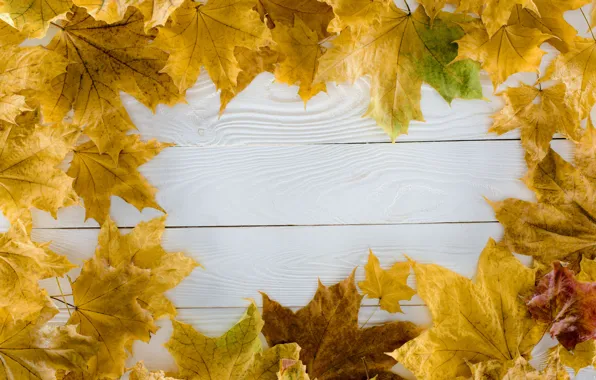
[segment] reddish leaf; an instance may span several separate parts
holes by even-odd
[[[535,319],[551,324],[550,335],[556,337],[561,344],[570,351],[579,343],[596,338],[596,282],[582,282],[577,280],[572,271],[564,267],[558,262],[553,262],[554,270],[544,276],[539,282],[534,295],[528,303],[529,311]]]

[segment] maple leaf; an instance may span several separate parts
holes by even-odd
[[[539,48],[540,44],[553,37],[536,29],[528,28],[519,24],[509,25],[500,27],[491,38],[483,24],[477,21],[461,24],[466,34],[456,42],[460,48],[455,62],[464,59],[471,59],[481,63],[483,69],[487,71],[495,89],[511,75],[519,72],[538,71],[541,59],[546,52]]]
[[[152,28],[165,25],[171,14],[179,7],[183,4],[184,0],[141,0],[136,6],[143,14],[145,18],[145,30],[147,31]]]
[[[365,280],[358,283],[364,294],[369,298],[378,298],[380,307],[382,309],[392,313],[402,312],[399,302],[402,300],[410,300],[416,292],[407,285],[407,279],[410,273],[410,264],[407,262],[400,262],[396,263],[388,270],[383,270],[377,257],[373,253],[370,249],[369,254],[368,262],[365,266]]]
[[[33,111],[33,109],[27,105],[26,99],[24,96],[11,94],[12,95],[8,95],[0,96],[0,121],[4,121],[15,124],[16,122],[16,118],[24,112],[27,111]]]
[[[470,375],[469,365],[481,363],[490,364],[493,370],[508,368],[519,356],[528,359],[533,348],[543,336],[546,328],[532,319],[519,295],[531,292],[534,286],[535,272],[519,262],[510,251],[490,239],[480,256],[475,282],[438,265],[430,264],[414,264],[418,293],[430,309],[434,326],[390,354],[420,378],[447,379]]]
[[[206,4],[196,3],[190,0],[186,0],[172,15],[172,22],[161,29],[155,43],[171,53],[166,65],[162,72],[167,73],[171,76],[181,92],[192,86],[196,81],[203,65],[206,69],[218,90],[229,90],[235,88],[240,70],[237,59],[234,54],[236,47],[242,47],[253,50],[257,50],[268,43],[270,36],[269,30],[261,21],[257,12],[252,9],[256,3],[252,0],[211,0]]]
[[[306,366],[302,364],[302,362],[298,360],[282,359],[280,363],[280,370],[277,374],[278,380],[310,380],[310,378],[306,372]]]
[[[266,47],[262,48],[257,51],[242,47],[236,47],[234,54],[238,62],[239,67],[241,70],[238,75],[235,87],[221,90],[220,99],[221,103],[220,108],[221,115],[231,100],[248,86],[258,74],[266,71],[270,72],[274,72],[279,56],[278,52]]]
[[[117,163],[107,154],[100,154],[99,148],[91,141],[78,146],[74,150],[74,156],[67,173],[70,177],[74,178],[73,187],[77,194],[83,199],[86,210],[86,218],[93,218],[101,224],[108,218],[111,202],[111,195],[117,195],[140,210],[148,206],[164,212],[155,200],[156,189],[147,183],[146,179],[137,171],[138,167],[149,161],[164,149],[173,144],[163,143],[153,140],[142,142],[137,134],[122,137],[122,149],[119,154]]]
[[[552,353],[547,360],[545,368],[538,370],[532,367],[523,357],[519,357],[510,368],[509,367],[503,376],[497,378],[504,380],[516,380],[520,379],[531,380],[569,380],[570,378],[556,353]],[[482,378],[479,373],[475,373],[476,378]]]
[[[176,361],[180,370],[180,376],[190,380],[209,378],[221,380],[230,379],[262,380],[277,379],[276,373],[281,359],[297,359],[300,349],[296,343],[277,345],[262,352],[259,336],[263,325],[263,321],[253,301],[249,306],[237,324],[220,337],[216,338],[210,338],[196,331],[191,325],[173,320],[173,332],[171,338],[165,345]]]
[[[47,244],[38,244],[31,241],[25,225],[19,222],[14,222],[6,233],[0,235],[0,276],[1,280],[0,293],[0,307],[3,312],[7,312],[19,319],[30,320],[32,316],[37,315],[47,303],[47,293],[41,290],[38,284],[39,280],[53,277],[62,276],[75,267],[63,256],[59,255],[48,249]]]
[[[111,23],[121,21],[125,16],[127,9],[131,6],[135,7],[141,11],[145,18],[145,30],[147,31],[152,28],[165,24],[171,13],[181,5],[184,0],[107,0],[98,2],[97,0],[72,0],[76,6],[85,8],[89,14],[93,16],[94,19]]]
[[[528,308],[533,317],[539,321],[551,324],[550,332],[551,336],[556,338],[566,349],[571,350],[579,343],[596,338],[596,282],[586,282],[578,281],[571,270],[562,266],[560,262],[554,262],[552,271],[545,275],[538,283],[533,296],[528,302]]]
[[[15,28],[0,19],[0,48],[4,48],[10,46],[18,45],[24,41],[28,36],[24,33],[19,31]]]
[[[74,109],[74,122],[85,127],[85,132],[97,145],[101,153],[108,153],[116,160],[126,140],[124,136],[127,131],[135,128],[121,102],[119,92],[123,91],[129,93],[154,111],[159,102],[170,105],[180,102],[183,98],[168,75],[161,72],[169,55],[153,45],[151,37],[143,32],[143,15],[133,8],[129,8],[122,21],[110,24],[95,20],[82,8],[75,8],[73,12],[68,14],[67,20],[61,20],[56,25],[61,29],[46,48],[70,59],[65,73],[52,80],[52,88],[44,92],[40,98],[44,119],[50,121],[60,121],[72,109]]]
[[[136,363],[134,367],[132,368],[129,376],[129,380],[179,380],[172,377],[167,377],[163,371],[153,371],[151,372],[145,368],[144,362],[141,361]]]
[[[336,17],[330,21],[327,31],[334,32],[340,32],[345,28],[349,26],[353,29],[357,30],[363,27],[367,27],[371,26],[373,22],[377,22],[381,20],[381,16],[392,1],[390,0],[321,0],[331,6]]]
[[[413,13],[404,12],[391,3],[388,7],[382,8],[379,22],[360,30],[354,30],[350,27],[344,29],[333,43],[333,47],[321,57],[319,67],[319,79],[339,82],[353,81],[364,75],[371,75],[371,101],[365,116],[371,116],[394,140],[400,133],[406,133],[411,120],[423,121],[420,105],[422,82],[429,83],[449,103],[455,98],[473,99],[483,97],[478,75],[480,67],[474,62],[465,60],[450,64],[457,54],[457,47],[453,42],[463,36],[463,29],[456,24],[456,20],[463,21],[465,17],[442,12],[434,21],[432,28],[428,17],[421,6]]]
[[[280,82],[290,84],[300,84],[299,95],[305,103],[316,94],[322,91],[326,91],[326,86],[325,82],[315,79],[319,64],[320,57],[324,54],[325,50],[320,44],[318,34],[304,23],[300,17],[296,16],[293,27],[289,27],[283,24],[278,24],[272,31],[272,35],[273,39],[276,43],[275,48],[283,58],[275,68],[275,78]]]
[[[85,368],[87,362],[95,353],[97,344],[90,338],[78,334],[73,326],[50,327],[46,323],[58,313],[57,309],[47,306],[40,314],[38,319],[34,321],[15,320],[12,314],[4,308],[0,308],[0,320],[2,320],[2,328],[0,332],[0,360],[3,364],[0,368],[0,378],[9,380],[26,379],[33,379],[50,380],[55,378],[56,370],[81,370]]]
[[[99,348],[95,361],[91,366],[97,368],[98,378],[119,378],[124,371],[124,365],[127,354],[125,350],[125,345],[132,340],[149,341],[151,333],[155,333],[157,329],[149,312],[141,307],[137,300],[143,293],[150,280],[150,270],[142,269],[128,263],[123,263],[117,267],[112,267],[102,258],[96,255],[84,263],[81,273],[71,284],[74,301],[74,310],[68,321],[68,325],[77,325],[77,331],[82,334],[98,340]]]
[[[494,122],[489,131],[500,135],[518,128],[521,130],[521,143],[527,153],[530,163],[542,160],[548,152],[553,135],[557,132],[570,139],[578,141],[581,134],[581,129],[579,123],[579,117],[573,108],[569,107],[565,101],[565,85],[561,83],[545,89],[522,84],[518,87],[508,87],[504,92],[497,94],[503,96],[505,103],[504,109],[493,115]]]
[[[262,19],[267,19],[267,23],[270,29],[275,30],[280,23],[290,26],[294,25],[297,18],[301,19],[307,29],[311,30],[321,38],[329,36],[327,29],[330,22],[334,17],[333,9],[330,5],[323,1],[311,0],[303,0],[299,1],[291,0],[257,0],[257,4],[256,8]]]
[[[596,57],[596,38],[584,38],[578,36],[569,47],[569,51],[556,57],[547,68],[546,74],[544,80],[556,80],[565,83],[567,90],[567,95],[570,106],[578,110],[581,119],[588,117],[592,108],[596,103]]]
[[[489,37],[493,37],[502,27],[508,23],[513,10],[518,4],[523,8],[527,8],[533,11],[536,15],[541,15],[533,0],[489,0],[485,2],[485,6],[481,13],[482,21],[486,27]]]
[[[15,124],[0,121],[0,209],[11,223],[20,218],[30,229],[31,217],[29,209],[33,207],[50,212],[55,218],[58,208],[74,204],[77,196],[72,189],[72,180],[62,171],[56,168],[62,161],[77,139],[79,134],[78,129],[72,126],[63,125],[49,126],[37,126],[38,118],[37,112],[27,112],[18,117]]]
[[[199,265],[194,260],[185,256],[182,252],[170,253],[166,252],[161,245],[162,236],[165,229],[165,216],[146,222],[140,222],[128,235],[121,235],[117,226],[109,217],[102,226],[98,239],[98,247],[94,256],[104,259],[111,267],[118,267],[123,264],[132,264],[140,268],[151,270],[149,280],[138,296],[137,300],[142,307],[150,311],[155,319],[168,315],[172,317],[176,316],[176,309],[169,299],[163,293],[175,287]]]
[[[8,22],[17,29],[24,32],[30,38],[40,38],[44,36],[48,28],[50,22],[65,13],[71,8],[72,4],[71,0],[12,0],[0,2],[0,15],[5,16],[1,19]]]
[[[291,342],[296,342],[301,348],[300,359],[307,367],[308,376],[319,380],[340,379],[367,379],[367,373],[378,374],[380,379],[397,379],[401,378],[389,371],[396,362],[384,353],[403,344],[418,335],[419,329],[410,322],[392,322],[364,329],[358,327],[358,314],[362,297],[357,292],[353,274],[341,282],[330,287],[325,286],[319,282],[317,292],[308,305],[295,312],[270,299],[267,295],[263,293],[263,318],[265,322],[263,333],[269,345]]]
[[[594,208],[593,197],[596,185],[596,171],[594,167],[595,142],[596,130],[590,126],[586,131],[576,150],[576,167],[567,162],[551,149],[542,161],[529,171],[526,177],[526,185],[534,191],[538,199],[537,203],[524,201],[512,198],[497,202],[490,202],[495,212],[496,217],[503,226],[505,231],[503,240],[514,252],[532,256],[544,266],[549,267],[551,262],[558,260],[568,262],[570,269],[578,271],[582,255],[589,259],[596,258],[596,209]]]

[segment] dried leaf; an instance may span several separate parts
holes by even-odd
[[[180,380],[172,377],[167,377],[163,371],[157,371],[151,372],[146,369],[143,360],[135,364],[131,371],[129,376],[129,380]]]
[[[495,89],[511,75],[519,72],[538,71],[541,59],[545,52],[539,48],[541,44],[552,37],[536,29],[532,29],[518,24],[500,27],[491,37],[480,21],[461,24],[465,31],[465,35],[455,42],[459,45],[458,57],[454,60],[471,59],[481,63],[483,69],[487,71],[490,76]]]
[[[27,111],[33,111],[33,109],[27,105],[25,96],[20,95],[8,95],[0,96],[0,121],[4,121],[10,123],[16,124],[16,118],[24,112]]]
[[[149,280],[141,291],[137,299],[140,305],[151,312],[154,320],[165,316],[175,317],[176,311],[174,306],[164,293],[178,285],[183,279],[189,275],[198,264],[192,259],[180,252],[172,253],[166,252],[161,245],[162,236],[165,229],[165,217],[156,218],[148,222],[140,222],[129,234],[121,235],[116,225],[109,217],[102,226],[98,239],[98,247],[94,256],[104,259],[111,267],[118,267],[124,264],[132,264],[139,268],[151,270]]]
[[[334,17],[333,8],[324,1],[310,0],[257,0],[257,9],[263,20],[266,18],[270,29],[276,30],[280,23],[289,26],[295,25],[295,20],[299,18],[303,21],[305,28],[312,31],[321,38],[329,36],[327,29],[330,22]]]
[[[331,21],[328,28],[329,32],[340,32],[348,26],[354,30],[358,30],[364,27],[367,27],[381,20],[381,16],[393,2],[392,0],[321,0],[331,6],[335,16]]]
[[[558,132],[570,139],[578,141],[582,131],[579,122],[579,116],[576,111],[565,103],[565,85],[560,83],[545,89],[541,89],[521,83],[519,87],[509,87],[503,92],[499,94],[503,96],[505,103],[504,109],[493,115],[494,122],[489,131],[500,135],[518,128],[521,130],[521,141],[530,162],[536,162],[542,160],[548,152],[550,147],[550,142],[554,134]]]
[[[414,264],[418,293],[430,309],[434,326],[392,353],[393,357],[420,378],[453,379],[459,376],[470,376],[470,365],[481,363],[493,372],[502,373],[520,357],[528,359],[533,348],[543,336],[546,327],[533,321],[520,297],[534,288],[535,272],[521,264],[507,249],[490,239],[480,256],[475,282],[435,264]]]
[[[101,224],[108,218],[111,202],[111,195],[117,195],[140,210],[148,206],[164,212],[155,200],[156,189],[147,183],[146,179],[137,171],[138,167],[146,163],[171,144],[160,143],[155,140],[141,142],[138,135],[129,135],[121,138],[122,142],[122,150],[119,154],[117,163],[107,154],[100,154],[99,149],[93,142],[87,142],[75,148],[73,160],[67,172],[70,177],[74,178],[73,189],[83,198],[86,211],[86,218],[93,218]]]
[[[155,333],[157,329],[149,312],[141,307],[137,300],[143,293],[150,279],[150,269],[141,269],[128,263],[123,263],[117,267],[112,267],[102,258],[97,255],[84,263],[81,273],[75,281],[71,283],[75,309],[68,322],[69,325],[77,325],[77,332],[95,339],[99,342],[99,350],[93,366],[97,371],[99,377],[118,378],[123,374],[126,355],[125,345],[132,340],[149,341],[151,333]]]
[[[164,68],[168,55],[153,44],[150,36],[143,33],[143,14],[130,7],[122,21],[111,24],[95,20],[85,12],[84,8],[75,8],[74,12],[68,14],[68,19],[59,22],[60,31],[48,46],[49,49],[69,59],[66,73],[55,78],[52,83],[52,89],[46,91],[40,99],[45,120],[60,121],[73,108],[75,123],[85,126],[85,132],[96,144],[101,153],[108,153],[115,161],[127,140],[124,136],[127,131],[135,128],[121,102],[119,92],[123,91],[132,95],[154,111],[159,102],[170,105],[180,102],[183,98],[168,75],[160,72]]]
[[[29,209],[33,207],[50,212],[55,218],[58,208],[73,204],[76,199],[76,195],[72,189],[72,180],[62,171],[55,167],[62,161],[78,137],[79,133],[78,129],[72,126],[61,125],[51,126],[37,126],[38,119],[36,113],[30,111],[18,117],[15,124],[0,121],[0,209],[12,224],[19,218],[30,228],[31,217]]]
[[[463,21],[462,17],[447,13],[441,13],[434,21],[432,28],[428,17],[421,6],[412,14],[403,11],[393,5],[383,9],[380,17],[381,21],[361,30],[354,30],[349,27],[343,30],[333,42],[333,47],[321,58],[319,69],[320,80],[330,80],[338,82],[353,81],[364,75],[371,75],[371,101],[366,116],[372,117],[394,140],[399,134],[406,133],[411,120],[423,121],[420,105],[422,82],[429,83],[449,103],[455,98],[473,99],[483,97],[478,76],[479,69],[476,63],[467,60],[449,64],[457,56],[457,47],[453,42],[463,36],[463,30],[455,21]]]
[[[378,374],[380,379],[401,379],[390,370],[396,362],[384,353],[395,349],[419,334],[419,329],[410,322],[392,322],[364,329],[358,327],[358,314],[362,297],[358,293],[354,281],[354,272],[350,277],[330,287],[323,286],[320,282],[316,293],[309,304],[296,312],[284,307],[263,294],[263,317],[265,324],[263,331],[269,345],[291,342],[295,342],[301,347],[300,360],[306,365],[308,375],[319,380],[353,380],[366,378],[368,373],[372,376]]]
[[[556,338],[565,349],[572,350],[579,343],[596,338],[596,282],[584,282],[576,280],[572,271],[564,267],[558,262],[553,262],[553,270],[544,276],[538,283],[533,296],[528,302],[528,308],[533,317],[540,322],[548,323],[551,327],[550,332],[551,336]]]
[[[0,20],[0,48],[5,48],[11,46],[18,45],[27,39],[27,35],[13,27],[8,23]]]
[[[365,266],[365,280],[358,283],[364,294],[369,298],[378,298],[380,307],[382,309],[392,313],[402,312],[399,302],[403,300],[410,300],[416,292],[407,285],[407,279],[410,273],[410,264],[407,262],[400,262],[396,263],[388,270],[383,270],[377,257],[373,253],[370,249],[369,254],[368,262]]]
[[[238,62],[234,54],[236,47],[242,47],[253,50],[257,50],[269,42],[270,34],[265,25],[260,21],[258,13],[252,9],[256,3],[251,0],[211,0],[206,4],[196,3],[190,0],[186,0],[183,5],[172,14],[172,23],[161,28],[155,44],[171,52],[166,67],[161,71],[171,76],[181,92],[194,85],[203,65],[219,90],[233,90],[237,85],[237,81],[240,70]]]
[[[13,0],[9,1],[4,1],[0,3],[0,15],[5,16],[1,19],[8,22],[14,27],[23,32],[31,38],[40,38],[44,36],[48,28],[50,22],[65,13],[71,8],[72,4],[71,0]]]
[[[190,380],[209,378],[221,380],[230,379],[262,380],[277,379],[278,363],[283,359],[298,359],[300,349],[296,343],[276,345],[262,352],[259,336],[263,325],[263,321],[255,304],[252,303],[237,324],[220,337],[216,338],[210,338],[198,332],[190,325],[177,321],[173,321],[174,330],[171,339],[167,342],[166,346],[176,361],[180,370],[180,376]]]
[[[282,359],[280,365],[280,370],[277,374],[278,380],[310,380],[310,378],[306,372],[306,366],[302,364],[302,362],[298,360]]]

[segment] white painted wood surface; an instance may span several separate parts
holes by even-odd
[[[188,93],[188,104],[161,107],[155,115],[127,94],[122,97],[142,136],[177,143],[140,170],[159,189],[158,200],[168,214],[164,245],[167,250],[185,252],[204,265],[169,294],[179,308],[179,318],[210,335],[219,335],[229,328],[241,314],[249,296],[260,302],[258,291],[264,291],[277,300],[291,307],[303,307],[315,292],[317,277],[329,285],[347,276],[356,265],[359,280],[369,247],[373,249],[385,266],[403,258],[403,253],[421,262],[435,262],[471,278],[474,273],[479,254],[489,237],[500,238],[503,231],[483,198],[498,199],[509,197],[532,199],[532,195],[519,180],[526,170],[517,132],[499,136],[486,133],[491,123],[490,115],[502,107],[487,77],[482,78],[485,100],[455,100],[450,107],[431,87],[423,86],[422,107],[427,123],[412,123],[409,134],[393,145],[373,120],[361,118],[369,103],[369,82],[365,77],[350,85],[330,84],[328,94],[320,94],[305,108],[295,88],[273,82],[271,74],[262,74],[230,104],[225,114],[218,119],[219,99],[211,82],[204,74]],[[73,207],[60,211],[58,221],[43,212],[34,211],[34,241],[52,241],[52,248],[78,264],[93,254],[98,231],[95,221],[84,221],[84,208]],[[149,344],[137,343],[129,365],[143,358],[151,369],[174,370],[175,363],[162,345],[172,331],[168,321],[158,321],[162,328]],[[404,314],[392,315],[378,310],[368,324],[398,319],[430,325],[430,317],[418,296],[403,304]],[[161,214],[148,208],[141,213],[118,198],[113,198],[111,214],[120,227],[128,227]],[[516,74],[507,81],[508,85],[535,80],[535,74]],[[570,159],[571,149],[565,141],[556,140],[552,147]],[[585,32],[580,14],[571,12],[565,17]],[[366,300],[361,312],[362,323],[376,308]],[[587,368],[576,379],[596,379],[596,371]],[[553,58],[553,49],[544,44],[546,55],[542,68]],[[51,295],[58,293],[54,281],[43,281]],[[54,321],[64,322],[68,316],[64,308]],[[7,228],[6,221],[0,217],[0,231]]]

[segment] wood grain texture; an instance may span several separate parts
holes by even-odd
[[[425,225],[297,227],[259,228],[198,228],[168,229],[164,235],[164,246],[167,251],[183,251],[203,265],[205,269],[198,268],[176,288],[169,293],[177,307],[237,307],[245,304],[244,297],[255,298],[260,305],[259,291],[265,292],[285,305],[302,306],[307,304],[315,292],[318,278],[326,285],[335,283],[348,276],[357,265],[357,280],[363,279],[363,267],[366,262],[369,249],[373,249],[383,265],[387,267],[395,261],[405,261],[404,254],[420,262],[439,264],[468,277],[473,276],[479,255],[489,237],[500,239],[502,230],[498,223],[482,224],[447,224]],[[93,255],[96,246],[98,230],[33,230],[34,241],[42,242],[51,241],[51,248],[58,253],[66,255],[73,263],[80,264]],[[51,294],[60,294],[53,279],[42,282]],[[70,293],[70,286],[64,278],[61,283],[65,294]],[[404,304],[421,305],[422,301],[417,296]],[[366,300],[367,304],[376,304],[376,300]],[[412,275],[410,285],[416,287]],[[77,275],[76,269],[71,275]]]
[[[169,148],[141,169],[148,180],[159,188],[157,200],[169,214],[167,226],[232,226],[433,223],[495,221],[492,210],[483,198],[498,199],[513,197],[532,199],[532,195],[519,180],[526,171],[522,149],[518,141],[471,141],[457,142],[356,145],[326,145],[259,147]],[[93,220],[84,223],[84,209],[78,206],[61,210],[57,221],[45,212],[34,212],[34,227],[43,228],[97,226]],[[157,210],[146,209],[142,214],[119,198],[114,198],[111,215],[120,227],[133,226],[141,220],[161,215]],[[552,145],[568,159],[572,155],[568,141],[554,141]],[[0,228],[8,226],[5,220]]]

